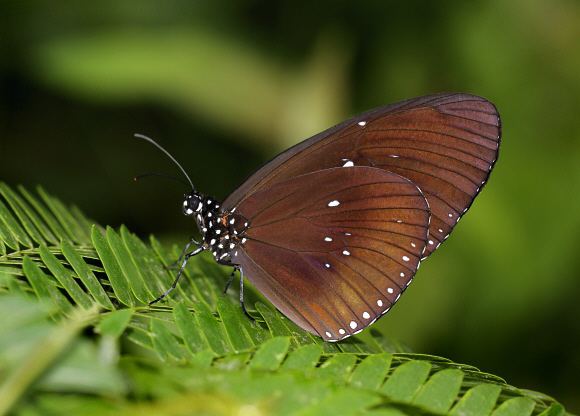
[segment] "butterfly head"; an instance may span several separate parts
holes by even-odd
[[[184,215],[189,216],[193,215],[202,211],[203,203],[203,196],[194,190],[189,193],[184,195],[183,206],[183,211]]]

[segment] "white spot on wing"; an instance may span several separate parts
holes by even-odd
[[[368,123],[365,121],[361,121],[357,123],[359,124],[358,125],[362,127],[366,125]]]
[[[377,301],[377,305],[380,307],[384,306],[383,305],[383,303],[381,299],[378,299]]]
[[[352,167],[354,166],[354,162],[351,160],[347,160],[343,165],[343,167]]]
[[[327,331],[325,333],[327,337],[331,337],[331,333]]]
[[[349,324],[352,329],[353,329],[357,328],[358,324],[354,321],[351,321],[350,324]]]
[[[327,237],[324,238],[325,241],[330,242],[334,240],[332,238],[327,236]]]
[[[341,204],[340,203],[338,200],[332,200],[334,201],[330,201],[328,204],[329,207],[335,207]]]
[[[345,334],[345,330],[341,328],[338,330],[339,334],[343,335]]]
[[[402,259],[406,262],[407,262],[411,259],[407,256],[403,256]]]
[[[349,256],[350,254],[351,253],[347,250],[343,250],[342,254],[346,256]]]
[[[369,313],[365,311],[362,315],[364,319],[368,319],[370,318],[370,314]]]
[[[393,288],[389,287],[387,290],[388,293],[392,294],[394,292]]]
[[[329,263],[325,263],[324,265],[328,270],[331,266]]]

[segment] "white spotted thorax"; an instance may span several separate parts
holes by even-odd
[[[233,212],[222,212],[220,203],[210,197],[204,196],[194,191],[184,196],[183,207],[183,211],[186,216],[195,216],[195,220],[198,228],[203,238],[202,246],[204,250],[210,251],[217,262],[224,265],[233,265],[237,264],[235,258],[238,252],[236,248],[246,243],[245,234],[248,228],[249,224],[247,219],[241,215]]]

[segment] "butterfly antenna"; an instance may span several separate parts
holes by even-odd
[[[134,134],[134,137],[140,139],[144,140],[154,145],[155,146],[169,157],[178,167],[182,172],[187,179],[193,190],[195,189],[193,183],[188,175],[184,169],[179,163],[169,152],[156,142],[152,139],[144,135],[140,134]]]

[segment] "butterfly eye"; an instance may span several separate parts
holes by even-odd
[[[185,199],[183,202],[183,211],[184,215],[188,216],[193,214],[194,211],[193,210],[190,205],[190,203],[188,199]]]
[[[197,195],[193,194],[194,195],[190,194],[185,196],[183,203],[183,211],[184,215],[189,216],[190,216],[197,212],[201,210],[202,204],[200,199]]]

